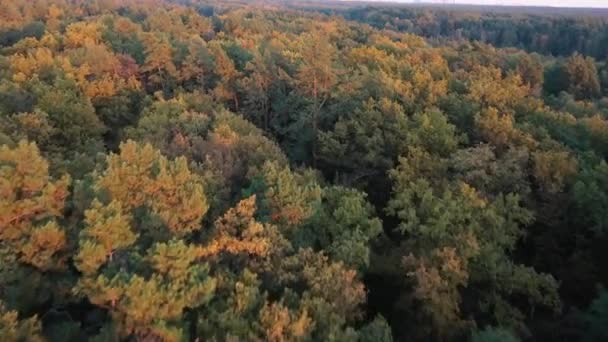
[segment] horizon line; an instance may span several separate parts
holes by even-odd
[[[468,1],[462,2],[459,0],[446,0],[450,2],[440,2],[443,0],[431,0],[416,2],[413,0],[337,0],[343,2],[368,2],[383,3],[398,4],[421,5],[434,5],[457,6],[472,6],[495,7],[515,7],[538,8],[574,9],[608,9],[608,5],[575,6],[569,5],[541,4],[535,5],[537,4],[511,3],[491,3],[469,2]]]

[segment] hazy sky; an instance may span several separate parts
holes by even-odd
[[[456,0],[456,4],[470,4],[515,5],[540,6],[569,7],[601,7],[608,8],[608,0]],[[422,0],[422,2],[444,2],[441,0]],[[392,0],[395,2],[415,2],[412,0]],[[449,0],[450,2],[454,0]]]

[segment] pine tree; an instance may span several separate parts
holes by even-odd
[[[58,224],[56,220],[62,218],[65,200],[68,195],[69,176],[64,176],[58,180],[53,180],[49,175],[47,161],[41,156],[36,144],[21,140],[16,147],[12,149],[5,145],[0,147],[0,204],[0,241],[3,248],[7,248],[23,262],[44,271],[65,268],[63,251],[67,248],[67,242],[64,230]]]

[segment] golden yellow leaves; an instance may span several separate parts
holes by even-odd
[[[267,227],[256,221],[253,216],[256,209],[255,200],[255,196],[252,196],[239,202],[236,207],[229,210],[220,218],[215,222],[216,234],[211,242],[197,250],[197,255],[202,258],[206,258],[217,255],[221,253],[226,253],[235,255],[243,253],[250,255],[265,256],[268,252],[270,248],[270,243],[264,234]]]
[[[44,270],[51,266],[48,261],[52,260],[56,253],[66,248],[67,246],[67,242],[65,232],[58,226],[56,222],[50,222],[43,226],[32,230],[27,240],[21,249],[22,256],[21,260],[38,268]],[[62,259],[59,263],[63,263]]]
[[[19,83],[24,82],[31,78],[35,74],[37,74],[46,69],[51,68],[55,65],[56,61],[55,61],[53,52],[49,49],[43,47],[35,49],[24,54],[18,54],[14,55],[9,58],[13,72],[13,80]]]
[[[23,83],[42,74],[52,71],[59,71],[65,74],[66,78],[75,80],[86,95],[91,98],[113,96],[122,90],[137,89],[141,86],[137,76],[137,67],[125,74],[125,68],[133,68],[134,63],[130,65],[126,65],[127,60],[111,52],[107,46],[103,45],[101,38],[102,26],[97,22],[80,22],[68,26],[62,46],[53,35],[48,33],[38,40],[31,38],[24,40],[18,44],[18,53],[12,55],[9,59],[13,73],[13,80],[18,83]]]
[[[48,11],[46,16],[47,22],[47,28],[54,31],[60,29],[60,20],[64,15],[64,10],[56,5],[57,4],[52,4],[48,7]]]
[[[389,55],[388,53],[373,46],[364,46],[362,47],[358,47],[351,50],[348,57],[348,61],[354,66],[359,66],[364,65],[370,69],[375,69],[379,68],[386,72],[393,70],[397,66],[397,62],[393,55]]]
[[[19,254],[22,261],[44,270],[51,269],[63,266],[63,260],[57,257],[59,252],[66,247],[65,232],[52,220],[56,217],[61,216],[65,200],[68,194],[69,177],[65,176],[56,182],[51,181],[48,172],[48,163],[41,157],[38,149],[35,144],[21,141],[16,148],[11,149],[7,146],[0,147],[0,241],[5,242],[15,254]]]
[[[11,149],[7,146],[0,147],[0,205],[0,228],[5,228],[11,224],[16,224],[31,220],[41,220],[47,217],[60,215],[63,209],[64,201],[67,196],[67,187],[69,183],[69,177],[65,176],[55,183],[51,182],[48,173],[48,163],[42,158],[36,145],[22,140],[15,149]]]
[[[228,147],[235,145],[239,138],[238,134],[231,129],[229,125],[222,123],[211,133],[211,141],[216,144]]]
[[[93,22],[78,22],[68,26],[66,29],[65,38],[64,42],[67,48],[72,48],[85,47],[90,45],[99,44],[101,40],[101,36],[102,28],[99,23]]]
[[[304,337],[311,328],[314,323],[308,314],[306,308],[297,313],[292,312],[281,303],[266,304],[262,309],[260,313],[260,321],[265,331],[267,341],[272,342],[292,341],[296,339]]]
[[[79,249],[78,254],[73,258],[77,269],[86,275],[93,274],[107,261],[110,255],[105,247],[91,240],[84,240],[79,243]]]
[[[484,108],[493,107],[501,111],[505,111],[511,108],[529,94],[529,87],[523,84],[520,76],[516,74],[510,74],[503,78],[501,69],[493,67],[485,67],[476,65],[470,73],[468,98],[473,101],[480,104]]]
[[[149,80],[157,84],[162,85],[165,81],[167,77],[173,77],[177,76],[177,69],[173,62],[173,48],[165,35],[149,33],[143,36],[143,38],[146,48],[146,58],[141,70],[149,75]]]
[[[544,190],[550,193],[555,193],[560,192],[567,183],[573,180],[574,176],[578,173],[578,163],[575,157],[564,151],[539,151],[533,153],[534,171],[534,176]]]
[[[514,119],[512,115],[507,113],[500,113],[497,109],[490,107],[475,117],[475,122],[478,133],[483,140],[488,142],[499,148],[505,148],[511,146],[514,142],[518,145],[522,145],[531,148],[535,148],[537,143],[532,137],[525,133],[514,127]]]
[[[137,237],[132,231],[130,226],[131,216],[123,213],[122,205],[117,201],[112,201],[108,206],[103,206],[102,203],[95,199],[92,204],[90,209],[85,211],[85,228],[81,233],[81,243],[79,252],[75,257],[75,264],[83,273],[88,274],[95,272],[104,263],[111,257],[114,250],[127,247],[134,243]]]
[[[174,234],[183,235],[200,228],[200,222],[208,208],[207,200],[203,191],[202,180],[190,171],[185,158],[179,158],[170,162],[149,144],[141,146],[132,141],[121,144],[120,154],[113,154],[108,157],[108,168],[100,177],[97,184],[98,188],[107,191],[111,198],[120,202],[127,211],[143,206],[147,206],[162,219],[167,226]]]
[[[19,320],[19,313],[16,311],[8,311],[5,307],[1,300],[0,303],[0,340],[5,341],[17,341],[40,342],[46,341],[42,336],[42,327],[36,316],[23,320]]]
[[[189,271],[190,265],[198,259],[195,246],[191,245],[187,245],[181,240],[173,240],[168,243],[156,243],[148,252],[146,258],[158,274],[166,275],[172,279],[185,279],[187,276]]]

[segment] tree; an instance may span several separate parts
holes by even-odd
[[[562,91],[567,91],[569,87],[569,76],[566,68],[564,62],[559,61],[552,64],[545,68],[544,75],[545,80],[543,84],[543,89],[546,94],[558,96]]]
[[[178,80],[187,84],[191,84],[194,86],[205,86],[206,78],[210,75],[213,68],[213,61],[212,56],[205,42],[199,38],[192,38],[188,43],[187,50],[188,48],[187,55],[178,69]]]
[[[76,48],[88,46],[100,43],[101,37],[101,28],[99,24],[95,22],[78,22],[68,26],[66,29],[64,45],[65,44],[67,48]]]
[[[483,108],[493,107],[500,111],[506,111],[510,110],[529,93],[528,87],[524,85],[520,76],[512,73],[503,77],[500,69],[493,67],[474,66],[469,76],[468,85],[469,83],[469,91],[468,98],[477,103]]]
[[[599,84],[598,73],[593,59],[589,57],[584,57],[577,53],[576,53],[566,60],[565,68],[568,76],[568,92],[574,95],[577,100],[588,99],[599,97],[601,93],[600,82]]]
[[[49,174],[49,165],[33,142],[20,141],[14,148],[5,145],[0,147],[0,282],[2,301],[22,314],[32,313],[42,306],[67,300],[69,297],[64,290],[72,285],[64,277],[69,270],[68,260],[71,251],[70,230],[64,227],[64,210],[69,193],[70,178],[66,175],[52,178]],[[8,329],[18,329],[17,326],[8,325]]]
[[[608,339],[608,335],[605,329],[605,327],[608,322],[608,294],[603,290],[600,294],[591,304],[584,315],[584,320],[586,324],[586,331],[584,334],[584,341],[600,341]]]
[[[231,101],[233,105],[234,110],[239,111],[239,101],[237,92],[238,80],[242,75],[236,68],[233,60],[228,55],[221,44],[217,43],[210,46],[210,49],[214,59],[215,73],[220,77],[213,91],[213,94],[216,99],[222,101]]]
[[[467,321],[461,307],[476,307],[471,313],[474,318],[477,311],[488,315],[498,324],[518,327],[522,324],[523,312],[505,299],[515,292],[523,294],[534,301],[533,305],[544,305],[556,311],[560,306],[557,294],[557,283],[551,276],[538,273],[526,266],[515,264],[508,256],[523,233],[522,226],[530,223],[532,217],[530,212],[521,206],[518,196],[513,194],[501,195],[493,199],[486,198],[466,183],[449,181],[441,173],[425,171],[430,167],[436,171],[432,157],[426,152],[411,150],[407,157],[401,158],[399,166],[391,171],[391,177],[394,182],[393,195],[388,205],[388,213],[397,217],[401,221],[396,230],[406,237],[405,242],[409,254],[402,257],[407,276],[414,284],[413,297],[422,304],[423,314],[428,316],[433,323],[433,336],[439,338],[459,335],[465,332],[472,322]],[[491,289],[487,292],[478,290],[478,281]],[[477,294],[471,298],[464,297],[469,288]],[[462,303],[463,298],[467,298],[467,303]],[[543,293],[537,296],[532,293]]]
[[[538,151],[531,154],[534,162],[534,175],[537,181],[543,190],[549,193],[556,193],[561,191],[567,184],[571,182],[578,172],[578,164],[576,159],[571,156],[567,151]]]
[[[128,141],[120,145],[120,154],[112,154],[107,159],[107,169],[100,177],[97,184],[98,189],[107,192],[111,199],[118,201],[123,208],[128,211],[145,206],[153,216],[157,216],[174,236],[181,237],[196,230],[200,229],[200,222],[208,208],[207,200],[203,191],[202,179],[189,170],[187,162],[183,157],[170,161],[148,144],[142,146],[132,141]]]
[[[329,97],[332,88],[336,82],[336,76],[333,70],[332,63],[332,58],[335,54],[335,50],[323,34],[316,32],[311,34],[305,34],[300,37],[300,47],[301,61],[296,78],[296,83],[300,92],[312,99],[310,123],[313,134],[312,146],[311,148],[313,165],[316,164],[317,156],[317,138],[319,114]]]
[[[608,218],[605,211],[600,209],[604,207],[608,202],[608,195],[600,189],[605,189],[608,185],[608,165],[604,160],[598,164],[592,167],[585,165],[577,177],[576,182],[573,187],[575,205],[579,212],[577,216],[581,222],[585,222],[595,231],[599,233],[604,232],[608,229]]]
[[[544,78],[543,67],[540,56],[536,54],[522,54],[517,61],[516,70],[520,76],[524,84],[526,84],[530,89],[532,94],[539,95],[541,90],[542,90]]]
[[[3,249],[7,249],[22,262],[43,271],[62,269],[65,265],[65,259],[62,253],[67,247],[67,239],[64,231],[55,220],[61,217],[68,191],[69,177],[65,176],[55,181],[48,175],[48,163],[42,158],[36,144],[20,141],[16,148],[12,149],[5,145],[0,148],[0,192],[2,196],[0,203],[0,241]]]
[[[145,51],[146,57],[141,69],[147,75],[149,84],[154,89],[162,89],[167,95],[172,88],[172,81],[177,75],[177,69],[173,62],[173,49],[167,37],[159,33],[149,33],[144,36]]]
[[[339,172],[346,172],[356,177],[358,173],[364,175],[368,173],[374,175],[392,167],[397,157],[404,150],[405,138],[409,136],[409,120],[401,106],[387,99],[376,101],[370,99],[352,113],[340,117],[330,132],[319,132],[318,141],[318,157],[320,161],[334,168]]]
[[[323,204],[318,212],[301,228],[296,232],[295,245],[300,246],[311,247],[320,251],[326,251],[331,258],[342,262],[347,266],[359,270],[365,270],[369,265],[369,260],[371,252],[370,243],[382,233],[382,225],[380,220],[374,216],[374,208],[367,202],[365,194],[352,189],[335,186],[323,189],[322,199]]]
[[[45,340],[42,336],[42,328],[40,323],[36,317],[32,317],[24,320],[18,320],[18,312],[14,311],[8,311],[2,302],[0,302],[0,339],[7,341],[20,341],[41,342]]]
[[[85,212],[85,227],[80,236],[78,253],[75,258],[75,264],[83,274],[74,290],[78,294],[86,296],[91,303],[109,310],[121,336],[135,336],[139,338],[158,338],[174,341],[182,339],[184,335],[182,316],[184,308],[193,308],[209,301],[216,287],[216,280],[210,276],[208,266],[199,262],[200,252],[197,246],[187,244],[180,238],[201,228],[201,220],[208,208],[200,178],[190,172],[184,158],[169,161],[149,145],[140,146],[131,140],[120,146],[120,154],[108,155],[106,170],[97,176],[95,187],[102,199],[107,195],[108,201],[94,200],[90,209]]]
[[[605,96],[608,95],[608,60],[604,62],[602,67],[598,70],[600,85],[602,90],[602,94]]]
[[[487,142],[500,149],[504,149],[514,144],[521,145],[531,148],[535,146],[536,142],[523,132],[516,128],[513,115],[506,113],[501,113],[496,109],[491,107],[475,115],[475,123],[476,133],[482,141]]]
[[[455,126],[449,123],[446,116],[442,113],[438,111],[428,111],[430,112],[418,113],[413,116],[407,140],[410,146],[421,148],[433,154],[440,156],[446,156],[456,150],[461,139],[457,136]]]
[[[511,148],[503,153],[500,153],[490,145],[486,144],[458,150],[451,156],[449,161],[450,167],[455,173],[456,178],[472,186],[479,191],[486,197],[492,198],[502,193],[516,193],[524,197],[531,192],[530,183],[528,179],[528,166],[530,159],[530,154],[528,150],[524,148]]]
[[[509,331],[499,328],[494,328],[488,327],[483,330],[475,332],[472,337],[472,341],[477,342],[516,342],[520,340]]]
[[[262,193],[260,194],[261,206],[271,222],[279,225],[285,229],[292,230],[316,213],[320,204],[321,198],[321,189],[314,178],[312,179],[311,174],[303,174],[292,172],[288,167],[284,167],[275,162],[266,162],[263,166],[259,175],[254,178],[251,190],[255,191],[259,189]]]
[[[275,99],[273,95],[278,94],[282,95],[286,91],[288,76],[282,65],[285,63],[280,56],[280,51],[281,45],[276,42],[272,42],[265,44],[262,41],[257,51],[254,52],[252,60],[246,64],[245,69],[250,74],[241,81],[242,89],[245,95],[245,104],[247,108],[248,115],[261,127],[268,132],[274,123],[273,116],[273,108],[280,99]]]
[[[40,111],[48,114],[48,118],[54,129],[51,139],[51,146],[45,146],[45,148],[52,149],[63,152],[67,152],[73,150],[80,151],[84,150],[91,141],[97,140],[101,140],[101,135],[104,131],[104,127],[97,116],[89,98],[84,95],[77,87],[73,81],[63,80],[57,79],[53,85],[47,85],[41,84],[35,90],[35,94],[39,97],[35,108]]]

